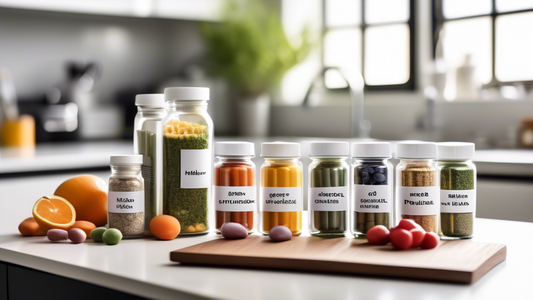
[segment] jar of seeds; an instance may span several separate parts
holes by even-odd
[[[440,175],[439,170],[434,161],[437,157],[437,144],[430,142],[406,141],[397,144],[397,158],[401,159],[397,167],[397,171],[396,197],[402,219],[412,219],[424,228],[427,232],[431,231],[438,234],[439,217],[440,207]]]
[[[470,143],[447,142],[438,144],[439,159],[438,163],[441,173],[441,184],[440,215],[441,221],[440,231],[444,239],[463,239],[472,238],[473,234],[473,225],[476,208],[476,168],[471,159],[474,155],[475,145]]]
[[[144,190],[144,181],[141,174],[143,161],[143,155],[119,155],[111,157],[110,161],[112,173],[108,182],[109,189],[108,196],[108,222],[109,228],[115,228],[121,231],[125,238],[139,237],[144,235],[144,200],[145,195]]]
[[[352,229],[355,237],[365,237],[368,230],[376,225],[382,225],[388,228],[392,226],[393,206],[392,190],[393,182],[393,168],[389,160],[391,156],[391,147],[390,143],[384,142],[361,142],[352,144],[353,172],[352,188],[353,202],[353,222]]]

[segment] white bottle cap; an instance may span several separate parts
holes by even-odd
[[[319,142],[312,142],[310,145],[310,156],[349,156],[349,143],[340,141],[321,141]]]
[[[301,157],[300,143],[278,142],[266,142],[261,144],[261,156],[269,158],[284,157],[288,158],[295,157]]]
[[[166,106],[164,95],[165,94],[137,94],[135,100],[135,104],[136,106],[140,106],[152,108],[165,108]]]
[[[228,141],[230,142],[217,142],[215,145],[215,156],[255,156],[255,144],[248,142]]]
[[[388,142],[356,142],[352,143],[351,156],[355,158],[391,158],[391,144]]]
[[[143,155],[114,155],[110,157],[110,164],[113,165],[142,165],[143,163]]]
[[[475,150],[475,143],[453,142],[444,142],[437,144],[438,150],[438,156],[439,160],[468,160],[472,158],[474,154]]]
[[[170,88],[165,88],[164,93],[166,101],[173,100],[190,101],[203,100],[210,100],[209,88],[205,87],[168,87]]]
[[[437,148],[436,143],[432,142],[414,141],[405,141],[397,143],[396,157],[402,159],[400,158],[411,159],[437,159]]]

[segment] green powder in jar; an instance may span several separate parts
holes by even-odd
[[[475,170],[463,163],[446,163],[442,164],[441,173],[441,190],[471,190],[475,189]],[[441,233],[445,236],[463,238],[472,236],[473,232],[473,221],[474,217],[473,213],[441,213]]]

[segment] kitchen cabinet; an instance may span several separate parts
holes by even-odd
[[[8,299],[8,295],[7,282],[8,282],[7,275],[7,265],[1,262],[0,263],[0,300],[6,300]]]
[[[533,179],[508,179],[485,177],[480,176],[477,182],[478,186],[477,193],[477,217],[520,221],[533,222]]]

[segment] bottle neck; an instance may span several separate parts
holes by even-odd
[[[164,115],[165,109],[166,108],[152,108],[142,107],[138,106],[138,113],[140,113],[145,117],[161,117]]]
[[[263,158],[265,159],[265,163],[275,163],[292,164],[298,164],[300,158],[298,157],[294,157],[296,158]]]
[[[206,100],[189,100],[185,101],[181,100],[167,100],[167,110],[171,112],[205,112],[207,109],[208,105]]]
[[[365,163],[384,163],[388,162],[389,158],[354,158],[353,161],[358,164]]]
[[[112,175],[131,176],[140,176],[141,172],[141,165],[111,165],[111,167]]]
[[[336,162],[340,163],[342,162],[346,162],[347,158],[348,157],[326,157],[314,156],[310,156],[310,157],[313,161],[322,162]]]

